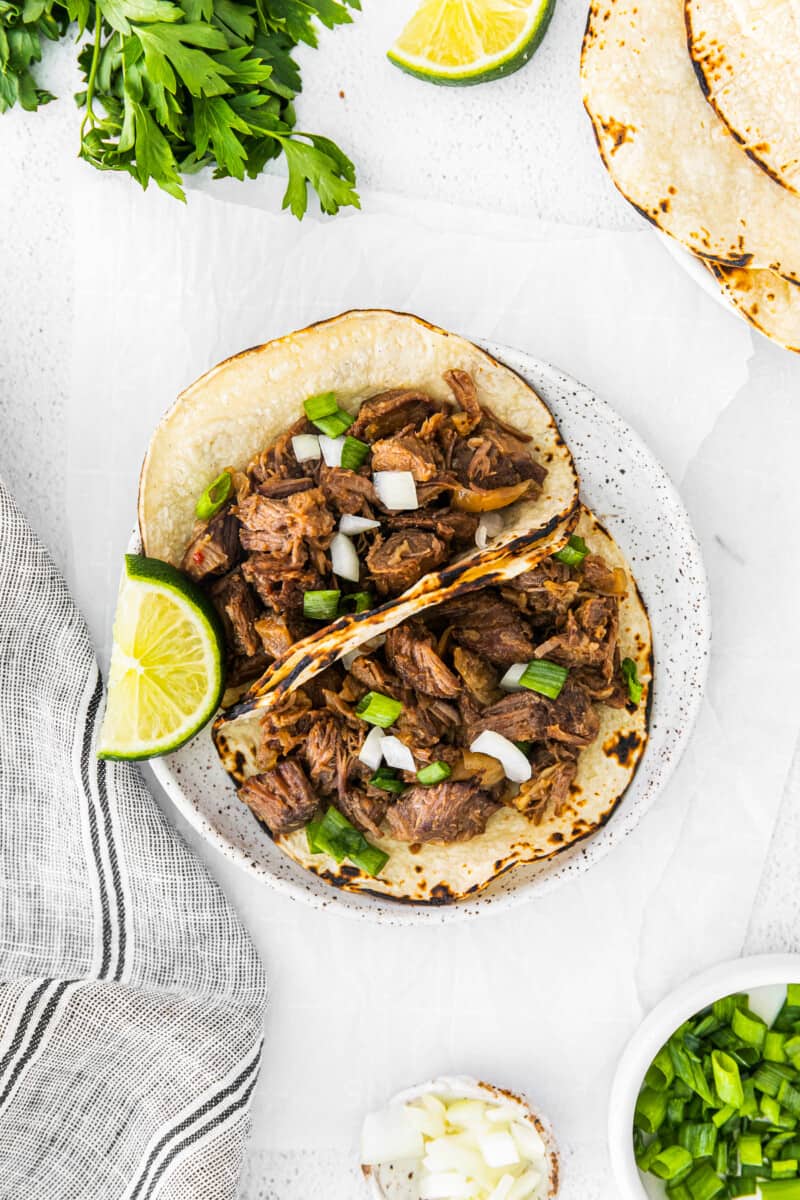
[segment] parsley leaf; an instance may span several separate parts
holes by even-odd
[[[16,104],[32,110],[54,98],[37,85],[31,70],[41,59],[42,39],[58,40],[75,23],[83,42],[77,55],[85,86],[75,99],[84,112],[80,133],[80,155],[98,169],[124,171],[146,188],[151,181],[178,199],[184,199],[183,176],[211,165],[215,176],[256,177],[270,160],[283,155],[289,171],[284,206],[300,219],[307,212],[309,186],[317,194],[322,211],[333,215],[343,206],[359,206],[353,164],[335,143],[320,135],[296,132],[293,101],[302,84],[292,53],[299,43],[316,46],[318,24],[331,28],[350,22],[360,0],[0,0],[0,113]]]

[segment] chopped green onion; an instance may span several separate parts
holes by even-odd
[[[381,693],[370,691],[361,699],[355,710],[357,716],[371,724],[386,728],[390,727],[396,721],[403,709],[402,703]]]
[[[666,1190],[667,1194],[671,1200],[692,1200],[691,1194],[688,1188],[682,1180],[677,1182],[672,1181],[666,1185]]]
[[[334,414],[339,410],[335,394],[333,391],[308,397],[304,402],[305,415],[312,421]]]
[[[305,827],[310,851],[314,853],[326,852],[340,864],[346,857],[361,870],[374,877],[382,870],[389,858],[387,854],[371,844],[338,810],[331,805],[323,817],[310,823]]]
[[[452,770],[448,763],[438,760],[417,771],[417,780],[422,784],[428,786],[437,784],[450,777]]]
[[[711,1122],[687,1123],[682,1124],[678,1131],[678,1143],[688,1151],[693,1159],[710,1158],[716,1146],[718,1133],[716,1128]]]
[[[738,1177],[734,1176],[729,1179],[728,1188],[730,1197],[734,1200],[738,1200],[739,1197],[750,1196],[756,1196],[757,1184],[755,1180],[747,1177]]]
[[[649,1171],[651,1165],[662,1150],[662,1144],[658,1138],[654,1138],[646,1145],[642,1144],[636,1149],[635,1154],[637,1164],[642,1171]],[[635,1135],[641,1138],[641,1131],[635,1130]]]
[[[798,1173],[798,1159],[784,1159],[771,1162],[771,1173],[773,1179],[795,1178]]]
[[[692,1167],[693,1161],[692,1155],[680,1145],[673,1145],[662,1150],[653,1160],[649,1168],[651,1173],[664,1180],[679,1180],[688,1175]]]
[[[371,785],[385,791],[397,794],[399,795],[406,790],[406,784],[399,778],[395,769],[386,767],[380,767],[373,775],[369,781]]]
[[[673,1038],[668,1044],[676,1074],[688,1087],[710,1105],[713,1104],[713,1095],[703,1072],[701,1063],[682,1045]]]
[[[581,564],[588,553],[588,548],[584,539],[576,535],[574,535],[569,538],[568,544],[559,551],[555,553],[552,557],[561,562],[571,567],[577,566]]]
[[[664,1045],[655,1057],[645,1076],[646,1085],[657,1090],[663,1090],[669,1086],[675,1077],[675,1070],[668,1049]]]
[[[667,1099],[664,1093],[645,1086],[640,1092],[635,1107],[634,1126],[646,1133],[656,1133],[666,1117]]]
[[[529,755],[533,745],[533,741],[529,740],[514,740],[513,744],[525,755]]]
[[[337,616],[341,592],[337,590],[315,590],[304,592],[303,601],[303,608],[304,616],[316,620],[332,620]]]
[[[783,1065],[775,1064],[761,1064],[754,1073],[752,1077],[753,1084],[756,1089],[772,1097],[777,1097],[781,1086],[787,1080],[786,1069]]]
[[[331,438],[338,438],[353,424],[354,418],[341,410],[337,410],[334,414],[318,418],[313,420],[313,424],[324,434]]]
[[[630,658],[627,657],[622,660],[621,667],[622,674],[627,686],[629,698],[630,702],[636,705],[640,703],[643,691],[643,684],[639,681],[636,663]]]
[[[357,614],[367,610],[372,606],[373,600],[371,594],[367,591],[361,591],[343,595],[339,603],[339,613],[345,612],[352,607],[352,611]]]
[[[741,1135],[738,1146],[739,1156],[739,1161],[741,1166],[756,1166],[761,1167],[763,1160],[762,1146],[760,1137],[757,1134],[750,1133]]]
[[[362,466],[370,451],[369,445],[352,436],[346,436],[342,450],[341,461],[341,467],[348,469],[357,470]]]
[[[201,520],[209,520],[220,510],[230,497],[232,490],[232,476],[230,472],[224,471],[207,487],[196,503],[196,516]]]
[[[780,1063],[785,1063],[787,1059],[785,1047],[789,1040],[786,1034],[773,1030],[769,1030],[764,1038],[763,1056],[765,1060]]]
[[[781,1180],[767,1181],[760,1184],[759,1189],[761,1200],[800,1200],[800,1179],[792,1179],[788,1180]]]
[[[794,1117],[800,1116],[800,1090],[793,1086],[788,1080],[784,1080],[779,1089],[777,1098],[781,1106],[784,1108]]]
[[[726,1184],[716,1173],[710,1163],[704,1162],[695,1167],[686,1179],[686,1185],[693,1200],[711,1200],[721,1192],[725,1190]]]
[[[800,1008],[800,984],[790,984],[787,987],[787,991],[786,1004],[790,1007],[796,1007]]]
[[[542,659],[529,662],[519,681],[521,686],[555,700],[560,695],[568,675],[568,669],[556,663]]]
[[[728,1143],[725,1141],[719,1141],[715,1147],[714,1156],[714,1169],[717,1174],[724,1177],[728,1171],[729,1156],[728,1151]]]
[[[738,1066],[732,1058],[721,1050],[713,1050],[711,1060],[715,1086],[718,1095],[725,1105],[730,1105],[737,1109],[741,1106],[744,1100],[744,1095]]]
[[[731,1026],[734,1032],[743,1042],[760,1050],[763,1046],[767,1028],[765,1022],[747,1008],[737,1008],[734,1012],[731,1022]]]
[[[720,1130],[730,1119],[736,1115],[736,1110],[730,1105],[726,1105],[713,1114],[711,1118],[713,1124]]]

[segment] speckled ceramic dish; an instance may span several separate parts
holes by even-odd
[[[471,1099],[496,1101],[509,1106],[515,1111],[514,1119],[532,1125],[540,1135],[546,1147],[548,1165],[546,1194],[548,1200],[554,1200],[559,1190],[560,1182],[560,1165],[556,1141],[548,1119],[535,1109],[527,1098],[467,1076],[443,1076],[410,1088],[392,1097],[389,1102],[390,1106],[407,1104],[428,1093],[448,1100]],[[372,1200],[415,1200],[419,1193],[419,1185],[407,1161],[396,1166],[392,1164],[377,1167],[362,1166]]]
[[[447,906],[411,905],[370,895],[358,895],[338,890],[296,865],[274,843],[237,796],[216,756],[208,728],[174,754],[151,762],[157,778],[188,821],[229,858],[275,888],[315,905],[389,924],[438,924],[491,912],[540,895],[591,866],[632,830],[667,781],[687,743],[701,699],[709,655],[710,629],[708,590],[700,550],[679,497],[665,473],[635,433],[593,392],[550,366],[521,352],[487,343],[486,349],[529,380],[550,407],[574,456],[581,476],[583,498],[617,541],[630,562],[649,610],[654,640],[655,672],[648,748],[636,775],[610,820],[590,837],[549,859],[514,868],[471,899]]]

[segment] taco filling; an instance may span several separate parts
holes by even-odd
[[[224,470],[197,501],[198,519],[181,562],[182,570],[206,588],[223,621],[227,646],[229,687],[254,679],[296,642],[344,613],[360,612],[400,596],[430,572],[477,548],[483,551],[504,527],[503,511],[524,497],[536,499],[548,472],[531,451],[531,436],[503,422],[481,403],[471,374],[451,369],[443,375],[453,402],[439,401],[421,389],[397,388],[368,397],[353,416],[339,407],[333,392],[307,398],[303,416],[239,470]],[[363,811],[383,817],[388,810],[386,792],[368,782],[357,754],[363,722],[344,715],[359,695],[364,662],[345,677],[328,680],[327,690],[341,702],[341,713],[325,700],[315,702],[295,725],[317,745],[329,725],[333,758],[352,765],[331,776],[320,766],[312,783],[327,795],[345,794],[346,775],[354,774],[364,789]],[[423,692],[417,707],[432,731],[415,741],[408,730],[410,703],[402,722],[421,764],[428,750],[442,743],[452,759],[457,743],[447,726],[455,697],[463,698],[458,666],[449,650],[448,666],[436,655],[456,690],[452,694]],[[275,774],[277,806],[305,811],[293,793],[311,784],[297,755],[276,767],[265,747],[264,760]],[[391,651],[396,637],[374,662],[386,677],[390,695],[418,687],[410,667],[404,675]],[[497,597],[497,603],[519,623],[525,606]],[[452,639],[465,670],[469,648]],[[380,822],[367,815],[358,823],[372,829]],[[436,703],[444,704],[448,719],[436,717]],[[296,818],[274,816],[277,829]],[[461,795],[455,781],[448,785],[447,794]],[[483,806],[495,803],[496,786]],[[419,646],[427,646],[432,634],[426,633]]]
[[[374,875],[381,870],[388,856],[365,857],[366,838],[386,838],[412,846],[465,842],[484,833],[492,815],[508,807],[534,825],[558,817],[568,804],[581,757],[601,733],[603,707],[634,712],[643,697],[635,663],[620,652],[620,612],[633,585],[625,569],[590,551],[582,537],[574,535],[563,549],[514,579],[456,596],[393,627],[383,636],[352,650],[305,685],[287,693],[261,715],[254,773],[240,785],[239,796],[277,838],[307,826],[310,852],[328,848],[340,828],[344,855],[348,837],[360,830],[360,849],[348,856]],[[461,439],[450,435],[454,450],[448,459],[438,435],[428,441],[404,428],[397,440],[420,440],[444,459],[437,470],[458,475]],[[512,438],[483,413],[469,436]],[[463,513],[449,506],[451,489],[445,504],[432,510],[431,521]],[[375,536],[376,555],[394,534],[387,531]],[[437,429],[454,419],[443,414]],[[484,490],[493,473],[481,477]]]

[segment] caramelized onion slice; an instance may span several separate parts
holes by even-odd
[[[453,492],[452,503],[453,507],[462,511],[473,512],[485,512],[504,508],[520,499],[529,491],[532,480],[523,480],[519,484],[500,487],[493,489],[472,489],[461,487],[456,487]]]

